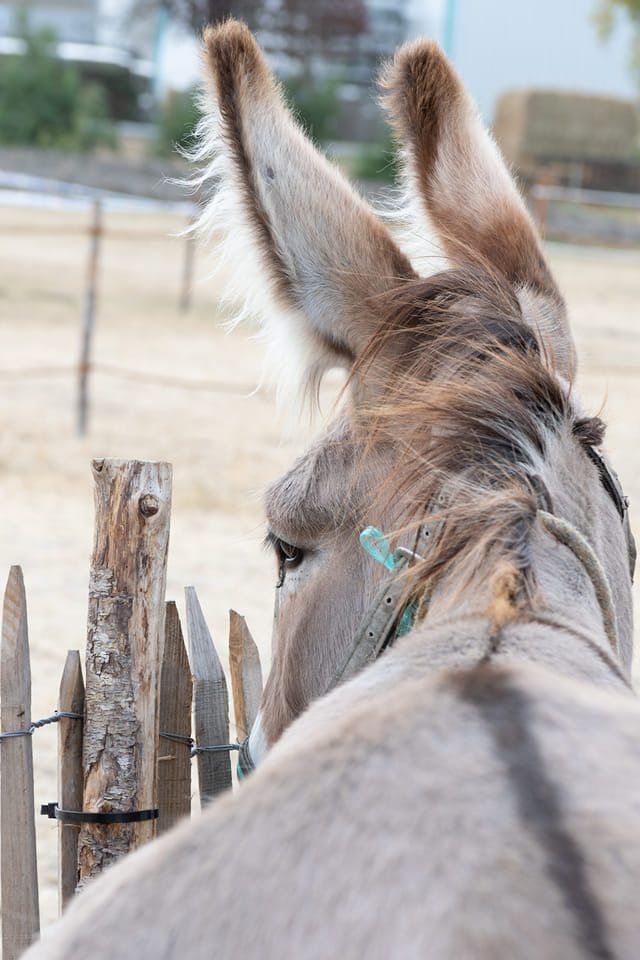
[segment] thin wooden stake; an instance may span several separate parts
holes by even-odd
[[[190,814],[191,802],[191,750],[189,742],[181,742],[162,736],[164,732],[184,737],[188,741],[191,733],[192,679],[177,608],[175,602],[168,602],[166,608],[164,655],[162,664],[160,694],[158,776],[158,804],[160,811],[157,833],[162,833],[172,827],[176,821]]]
[[[242,741],[249,735],[258,712],[262,693],[262,675],[259,652],[244,618],[235,611],[229,610],[229,660],[237,738]]]
[[[35,824],[32,746],[31,735],[0,739],[0,893],[2,909],[2,960],[16,960],[39,934],[39,910]],[[17,566],[11,566],[4,596],[0,656],[0,733],[29,729],[31,721],[31,680],[29,654],[26,598],[22,569]]]
[[[152,810],[156,805],[156,757],[159,679],[164,638],[166,565],[170,517],[171,465],[133,461],[101,460],[92,463],[95,486],[96,524],[90,576],[86,676],[86,714],[83,745],[84,792],[83,810],[100,812]],[[98,874],[106,865],[155,835],[154,820],[121,824],[87,824],[81,828],[79,842],[80,883]]]
[[[97,281],[102,231],[102,205],[100,199],[95,199],[92,206],[92,223],[89,231],[90,237],[90,246],[87,267],[87,282],[84,305],[78,384],[78,406],[77,421],[78,433],[82,435],[86,434],[88,415],[88,380],[90,369],[90,360],[97,295]]]
[[[196,592],[193,587],[185,587],[190,664],[194,680],[194,718],[196,747],[207,747],[227,744],[229,740],[229,711],[227,686],[223,669],[204,618]],[[229,751],[216,752],[203,752],[198,754],[198,768],[201,805],[203,806],[212,798],[231,787],[231,765]]]
[[[193,233],[189,232],[186,236],[184,252],[183,270],[179,306],[182,311],[188,310],[191,305],[195,252],[196,242]]]
[[[81,810],[83,799],[82,743],[83,737],[83,720],[68,718],[58,721],[58,802],[62,809]],[[61,914],[76,891],[78,880],[78,849],[79,825],[58,823],[59,910]],[[59,689],[59,710],[84,715],[84,685],[79,651],[68,651]]]

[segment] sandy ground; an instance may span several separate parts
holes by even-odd
[[[33,716],[47,715],[56,705],[58,681],[67,649],[83,649],[86,623],[86,590],[93,517],[90,459],[102,456],[170,460],[174,466],[173,508],[167,595],[182,605],[183,585],[195,584],[215,640],[224,656],[229,606],[246,615],[267,666],[274,577],[273,561],[260,547],[264,535],[259,493],[309,441],[309,427],[283,432],[269,388],[250,395],[261,374],[261,346],[242,330],[226,336],[221,325],[215,284],[206,278],[208,264],[199,252],[192,310],[181,312],[177,306],[185,241],[166,237],[182,225],[165,217],[109,217],[107,227],[132,235],[106,237],[100,272],[100,296],[93,358],[98,362],[193,380],[216,380],[246,388],[243,394],[152,385],[95,374],[91,382],[91,429],[82,440],[75,434],[75,385],[72,375],[7,378],[6,371],[43,366],[71,366],[77,361],[87,245],[82,214],[47,213],[0,208],[0,574],[4,577],[11,563],[23,565],[28,594],[33,683]],[[581,357],[580,389],[592,411],[604,407],[610,426],[606,446],[633,502],[640,501],[640,450],[636,420],[640,397],[640,253],[554,247],[548,252],[570,306]],[[56,826],[42,819],[39,826],[43,925],[56,917]],[[38,803],[55,799],[55,727],[47,727],[35,737]]]

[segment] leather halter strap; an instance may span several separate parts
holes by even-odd
[[[400,547],[394,554],[395,563],[391,564],[392,574],[372,605],[365,620],[357,634],[344,662],[335,675],[329,689],[359,673],[365,666],[375,661],[386,648],[391,645],[398,634],[397,626],[406,608],[407,584],[401,575],[415,554]],[[583,535],[569,522],[546,511],[540,509],[538,513],[546,530],[559,542],[571,550],[585,570],[594,588],[597,601],[602,613],[605,634],[615,654],[619,655],[619,644],[616,625],[616,616],[610,587],[604,570],[595,552]],[[604,461],[596,451],[591,448],[592,460],[598,467],[603,485],[612,498],[623,523],[627,518],[628,502]],[[422,614],[428,605],[430,597],[426,593],[420,601]],[[421,533],[421,543],[425,543],[430,531],[426,526]]]
[[[396,561],[392,576],[387,581],[369,610],[368,614],[355,637],[345,660],[334,676],[329,689],[349,679],[378,657],[386,647],[390,645],[398,634],[397,626],[406,609],[407,584],[401,575],[413,557],[412,552],[399,548],[394,555]]]
[[[422,616],[428,606],[430,595],[424,591],[419,601],[407,604],[407,598],[412,592],[404,574],[412,560],[420,559],[442,527],[442,521],[424,524],[420,529],[416,544],[417,552],[401,547],[391,552],[383,535],[374,528],[368,528],[360,537],[362,545],[391,572],[368,611],[354,639],[345,659],[334,676],[328,690],[349,679],[378,658],[383,651],[392,644],[397,637],[409,632],[418,614]],[[372,549],[363,538],[374,533],[376,539],[385,546]]]

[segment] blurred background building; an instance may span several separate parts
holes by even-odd
[[[540,179],[558,183],[609,189],[640,190],[640,153],[637,115],[638,61],[634,72],[631,53],[640,47],[640,0],[519,0],[518,4],[495,0],[221,0],[34,0],[22,5],[0,0],[0,145],[30,145],[57,149],[115,151],[128,158],[174,154],[173,145],[187,142],[198,116],[192,94],[200,76],[199,37],[203,25],[231,13],[245,17],[258,35],[293,104],[312,135],[346,163],[350,173],[365,180],[392,177],[392,147],[371,87],[380,64],[405,40],[421,35],[435,37],[453,60],[509,160],[528,184]],[[21,102],[35,86],[25,75],[39,71],[43,105]],[[597,28],[596,14],[607,20],[610,30],[605,43]],[[75,98],[53,98],[51,90],[73,89]],[[49,119],[64,112],[58,124]]]

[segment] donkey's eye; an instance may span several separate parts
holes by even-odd
[[[270,531],[267,535],[265,543],[271,546],[275,551],[278,564],[278,587],[282,585],[286,572],[299,566],[304,558],[304,553],[303,549],[287,542],[278,537]]]
[[[284,565],[288,570],[296,567],[301,563],[304,556],[304,552],[301,548],[274,537],[273,543],[280,563]]]

